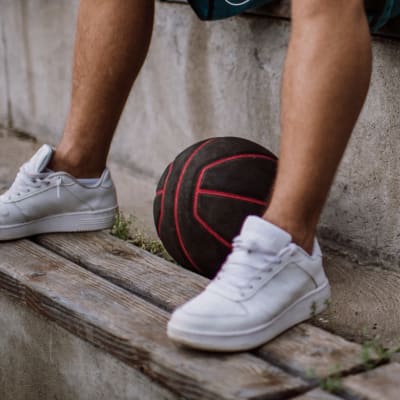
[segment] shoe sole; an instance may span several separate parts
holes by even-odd
[[[197,349],[218,352],[229,352],[249,350],[266,343],[290,328],[304,321],[325,310],[330,297],[330,287],[328,281],[326,284],[318,288],[299,299],[271,321],[265,324],[246,331],[219,333],[207,333],[183,330],[169,323],[167,331],[168,337],[173,341],[182,345]]]
[[[45,233],[80,232],[101,230],[111,228],[114,222],[117,206],[112,208],[94,211],[67,213],[49,216],[28,222],[24,223],[6,226],[0,226],[0,241],[14,240]]]

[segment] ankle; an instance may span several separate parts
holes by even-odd
[[[100,177],[104,170],[105,166],[101,165],[91,165],[88,158],[80,156],[79,154],[72,153],[67,153],[60,150],[56,149],[54,153],[52,158],[49,163],[48,168],[56,172],[66,172],[78,179],[89,178],[96,178]]]
[[[268,211],[264,214],[263,218],[267,221],[277,226],[287,232],[292,236],[292,241],[297,245],[307,252],[308,254],[312,254],[316,232],[316,223],[312,223],[312,224],[304,222],[303,223],[293,218],[272,213]]]

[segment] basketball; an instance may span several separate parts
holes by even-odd
[[[154,220],[158,234],[165,248],[178,263],[187,268],[209,278],[214,277],[230,251],[233,238],[238,235],[243,222],[248,215],[263,215],[272,190],[277,168],[277,157],[267,149],[251,141],[235,137],[221,137],[208,139],[197,143],[184,150],[167,167],[159,180],[154,201]]]

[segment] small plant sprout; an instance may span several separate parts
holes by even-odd
[[[127,217],[121,211],[116,214],[114,225],[111,231],[112,235],[120,239],[128,242],[140,248],[171,262],[175,262],[169,255],[160,241],[154,239],[143,233],[139,227],[135,217],[131,215]]]
[[[361,353],[361,358],[365,369],[368,370],[372,369],[378,365],[390,362],[394,354],[400,352],[400,346],[398,345],[390,349],[382,345],[379,341],[379,337],[375,337],[374,339],[366,341],[362,346]]]
[[[326,299],[324,302],[324,304],[328,309],[331,305],[331,300],[330,299]]]
[[[340,373],[340,365],[336,365],[336,366],[332,368],[330,373],[325,377],[321,377],[317,375],[315,369],[310,369],[307,373],[307,378],[316,381],[319,387],[324,390],[330,393],[335,393],[342,389],[343,384],[342,381],[342,377]]]
[[[132,217],[127,218],[122,212],[118,211],[115,216],[114,223],[114,224],[111,231],[112,235],[115,236],[120,239],[125,241],[129,239],[130,235],[130,228],[132,224]]]
[[[310,318],[312,318],[316,317],[317,313],[317,306],[316,302],[314,302],[311,304],[310,311]]]

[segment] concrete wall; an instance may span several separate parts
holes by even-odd
[[[8,125],[9,114],[8,109],[8,84],[7,69],[6,60],[5,37],[4,24],[0,24],[0,123],[4,125]],[[1,20],[1,14],[0,16],[0,22]]]
[[[278,150],[279,131],[278,127],[280,75],[287,46],[290,26],[287,22],[258,18],[237,18],[217,23],[201,23],[186,5],[158,3],[155,31],[149,57],[133,91],[118,130],[111,157],[135,172],[156,179],[169,161],[181,150],[196,141],[209,136],[220,135],[244,136],[259,142],[274,150]],[[373,82],[367,103],[342,165],[323,217],[323,231],[336,239],[348,242],[365,250],[372,249],[399,262],[400,214],[398,210],[400,195],[399,167],[400,141],[399,137],[400,115],[398,111],[399,97],[400,43],[374,40],[375,61]],[[65,0],[52,1],[40,0],[0,0],[2,23],[7,51],[6,60],[13,127],[35,134],[41,140],[56,143],[61,134],[68,104],[71,59],[75,16],[77,1]]]
[[[0,292],[0,327],[8,327],[0,330],[0,399],[5,400],[119,400],[172,400],[178,398],[142,374],[101,350],[82,340],[42,317],[37,315],[24,305],[18,303]]]
[[[2,30],[6,47],[6,64],[8,76],[8,100],[10,104],[11,120],[14,127],[41,137],[45,136],[53,136],[53,143],[59,137],[68,105],[70,86],[70,67],[72,55],[72,45],[77,1],[52,1],[0,0]]]

